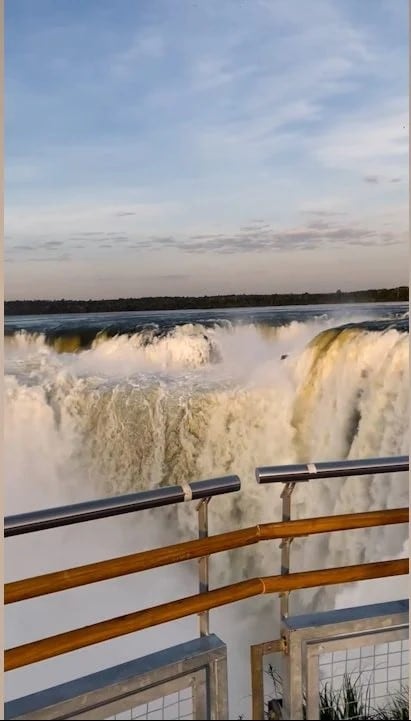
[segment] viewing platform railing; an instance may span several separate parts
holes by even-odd
[[[282,623],[288,618],[288,594],[295,590],[408,574],[408,558],[290,573],[290,544],[293,538],[333,532],[407,523],[409,518],[409,507],[295,520],[291,520],[292,493],[297,483],[323,479],[382,474],[409,470],[409,457],[400,457],[265,467],[256,469],[256,478],[259,484],[282,483],[282,521],[261,524],[212,536],[208,536],[208,504],[215,495],[240,492],[240,478],[234,476],[190,483],[52,509],[6,517],[4,524],[5,538],[168,505],[197,500],[199,538],[164,547],[10,582],[5,584],[5,604],[10,604],[188,560],[199,559],[199,594],[193,595],[21,645],[5,650],[5,671],[10,671],[47,659],[167,622],[199,614],[200,638],[209,636],[209,610],[260,594],[280,594]],[[281,574],[248,579],[209,591],[208,559],[211,555],[273,539],[281,540]],[[262,697],[261,662],[264,651],[282,648],[280,640],[267,643],[261,654],[252,646],[252,682],[253,718],[262,718]],[[204,710],[194,718],[210,718]],[[220,703],[214,707],[226,710],[226,705]],[[215,714],[212,718],[224,718]],[[60,718],[52,715],[46,718]]]

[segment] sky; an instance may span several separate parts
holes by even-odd
[[[5,0],[5,282],[7,299],[103,298],[234,293],[312,292],[398,286],[408,284],[408,3],[404,0],[145,0]]]

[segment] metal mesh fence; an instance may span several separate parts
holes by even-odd
[[[194,719],[193,696],[192,686],[143,704],[139,705],[110,717],[106,721],[122,721],[147,720],[169,720]]]
[[[361,717],[366,713],[389,709],[396,705],[400,706],[408,697],[409,672],[408,649],[408,640],[398,640],[396,641],[326,653],[319,655],[320,689],[320,707],[323,712],[338,708],[345,713],[343,717],[355,719]]]

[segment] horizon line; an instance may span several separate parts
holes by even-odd
[[[41,303],[48,302],[52,303],[67,302],[83,303],[127,301],[160,300],[167,299],[167,300],[184,299],[197,300],[213,298],[255,297],[259,298],[267,296],[271,297],[280,296],[286,296],[299,297],[307,295],[309,296],[352,295],[363,293],[378,292],[382,291],[389,292],[399,291],[403,289],[410,289],[407,284],[398,286],[373,288],[364,288],[356,290],[343,290],[339,289],[331,291],[312,291],[290,292],[239,293],[221,293],[197,295],[168,295],[146,296],[122,296],[107,298],[44,298],[32,299],[28,298],[18,299],[5,299],[3,304],[10,303]]]

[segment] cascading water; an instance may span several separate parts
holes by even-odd
[[[408,334],[400,323],[355,323],[340,328],[343,318],[310,316],[281,325],[272,309],[269,322],[199,320],[160,327],[153,320],[134,332],[79,332],[44,329],[28,332],[15,329],[6,338],[6,509],[8,514],[106,495],[234,473],[242,479],[242,493],[215,499],[210,505],[211,533],[280,519],[280,489],[256,485],[253,470],[259,465],[407,454],[409,412]],[[6,547],[6,575],[9,580],[195,537],[196,517],[193,506],[181,506],[8,540]],[[6,646],[13,645],[196,592],[196,564],[185,564],[9,607],[6,616]],[[6,694],[11,698],[137,656],[196,635],[196,620],[189,619],[7,674]],[[293,517],[305,517],[407,505],[408,484],[404,474],[325,481],[301,485],[294,493]],[[228,643],[232,714],[248,708],[248,644],[275,637],[278,615],[278,600],[264,597],[213,612],[210,626]],[[292,562],[294,570],[358,563],[400,555],[407,532],[401,526],[294,540]],[[279,572],[279,545],[272,542],[211,558],[211,587],[262,574]],[[338,588],[294,594],[293,609],[320,608],[338,602]],[[392,585],[394,596],[407,593],[400,580]],[[376,316],[367,309],[359,319]]]

